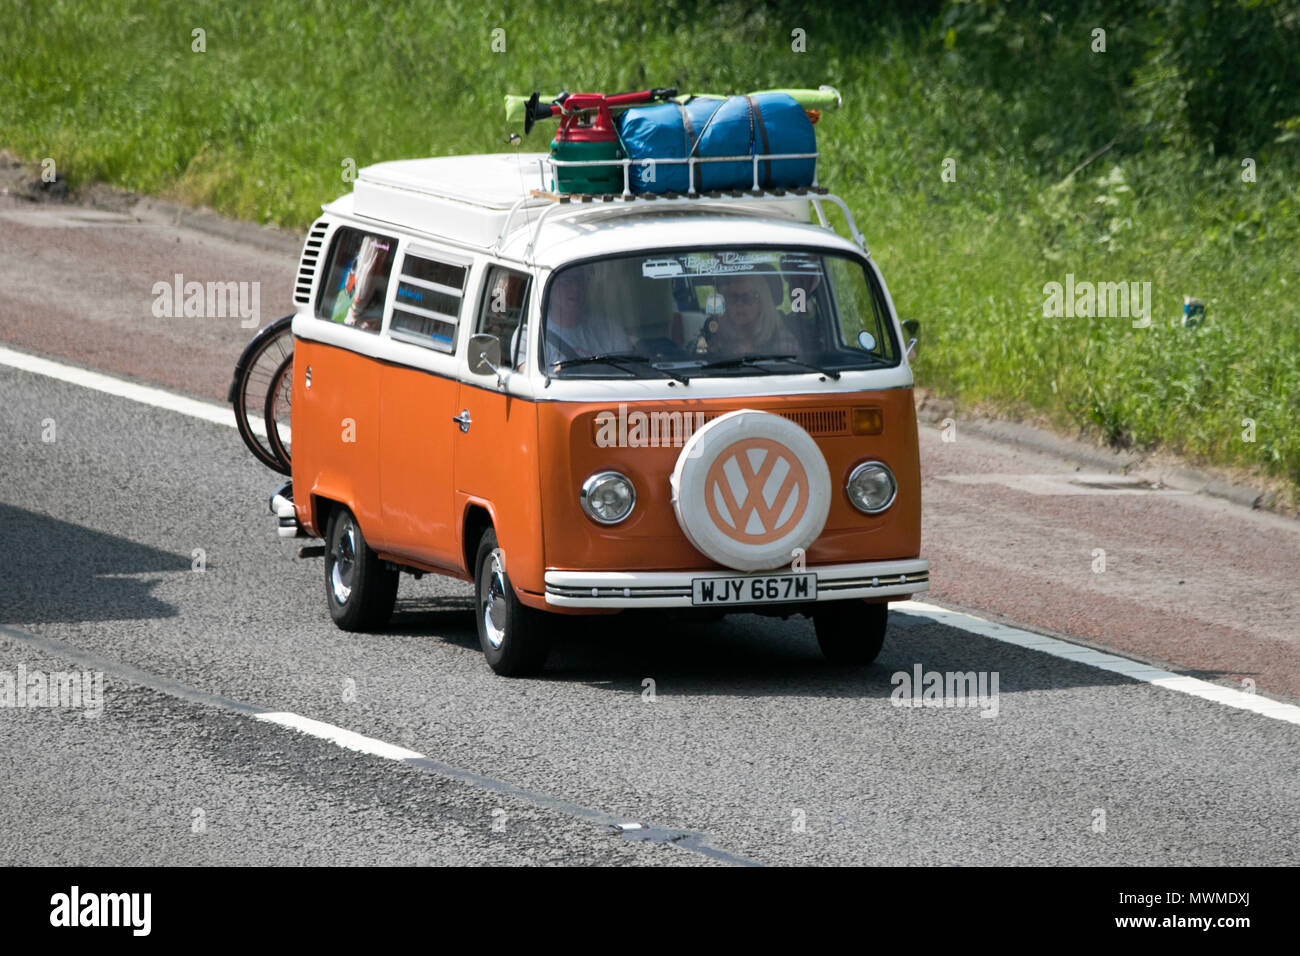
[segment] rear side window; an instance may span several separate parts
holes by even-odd
[[[454,350],[454,343],[468,267],[409,253],[404,257],[398,278],[390,334],[400,340],[413,342],[450,353]]]
[[[325,280],[321,285],[316,311],[317,318],[351,326],[370,332],[378,332],[381,325],[389,278],[393,263],[396,242],[393,238],[344,227],[337,230],[332,240]]]
[[[527,326],[527,307],[530,279],[527,274],[495,265],[489,270],[484,288],[483,299],[475,331],[480,334],[491,334],[501,342],[501,353],[511,367],[520,368],[525,358]]]

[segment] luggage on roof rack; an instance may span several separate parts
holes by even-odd
[[[738,189],[794,188],[813,185],[816,180],[816,139],[813,125],[801,104],[781,91],[723,98],[697,98],[687,102],[628,108],[618,118],[615,124],[632,167],[629,184],[633,192],[659,193]],[[794,155],[800,158],[763,158]]]
[[[507,119],[524,118],[526,134],[540,121],[558,117],[561,123],[550,145],[550,177],[541,188],[563,194],[672,194],[747,188],[751,190],[806,187],[816,185],[816,139],[813,127],[824,109],[837,109],[841,101],[838,91],[825,85],[817,90],[770,90],[729,97],[687,94],[676,96],[676,89],[663,88],[611,95],[597,93],[563,94],[544,104],[536,91],[530,97],[506,96]]]

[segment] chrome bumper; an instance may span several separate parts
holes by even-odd
[[[764,577],[791,572],[790,568],[779,568],[765,574],[720,571],[644,572],[600,572],[549,570],[545,572],[545,598],[549,605],[582,608],[659,608],[692,606],[692,581],[699,578]],[[925,559],[808,566],[804,571],[817,574],[817,602],[850,599],[912,595],[929,590],[929,562]],[[721,607],[738,610],[759,605],[733,604]]]

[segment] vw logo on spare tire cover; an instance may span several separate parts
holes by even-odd
[[[673,509],[684,534],[700,552],[722,565],[744,571],[768,570],[791,563],[795,548],[808,548],[822,531],[830,508],[830,474],[818,445],[803,428],[777,415],[748,409],[724,414],[697,431],[681,450],[671,478]]]

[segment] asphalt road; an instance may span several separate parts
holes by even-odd
[[[270,477],[244,453],[233,430],[14,370],[0,369],[0,414],[9,449],[0,470],[0,515],[12,543],[0,559],[0,623],[228,700],[305,715],[419,752],[452,767],[615,817],[706,833],[711,847],[761,863],[1285,863],[1300,857],[1297,727],[902,615],[878,663],[866,669],[839,669],[821,662],[808,624],[738,615],[719,628],[594,626],[565,635],[543,679],[513,682],[492,676],[480,658],[463,585],[404,579],[391,633],[358,637],[335,630],[325,610],[320,561],[296,559],[293,544],[274,538],[264,503]],[[0,806],[0,862],[712,862],[680,847],[623,841],[613,830],[571,814],[337,748],[209,705],[146,689],[108,676],[102,717],[33,708],[0,711],[4,780]],[[999,672],[999,714],[988,720],[976,709],[915,709],[892,706],[890,676],[920,663],[926,670]],[[29,643],[0,634],[0,672],[56,668]],[[42,421],[57,422],[56,441],[41,442]],[[1105,810],[1106,832],[1092,832],[1097,810]],[[206,832],[193,833],[195,808],[202,810]],[[194,549],[204,550],[204,571],[193,570]]]
[[[714,628],[621,618],[570,626],[540,680],[497,679],[480,658],[465,585],[404,577],[391,631],[362,637],[335,630],[325,608],[320,561],[295,558],[296,543],[277,540],[264,501],[275,478],[250,458],[232,429],[0,365],[0,528],[0,672],[105,671],[103,715],[31,707],[0,710],[0,863],[226,863],[909,864],[1281,864],[1300,859],[1300,727],[898,612],[881,658],[869,668],[837,668],[822,662],[808,622],[739,615]],[[935,564],[932,600],[1169,667],[1232,688],[1248,678],[1277,700],[1300,698],[1300,528],[1293,522],[1196,495],[1102,487],[1069,464],[963,434],[952,443],[924,429],[925,551]],[[172,234],[164,223],[35,225],[0,213],[0,341],[206,397],[220,397],[246,329],[202,320],[158,320],[148,314],[149,285],[181,269],[154,246]],[[998,711],[894,707],[892,675],[922,670],[996,672]],[[213,270],[193,278],[230,280],[292,268],[292,257],[177,230],[176,243]],[[297,713],[426,755],[422,765],[355,753],[255,718],[254,710]],[[83,279],[63,296],[51,296],[45,278],[70,270]],[[610,823],[635,820],[654,828],[625,838]],[[1107,570],[1094,572],[1096,548],[1107,551]]]

